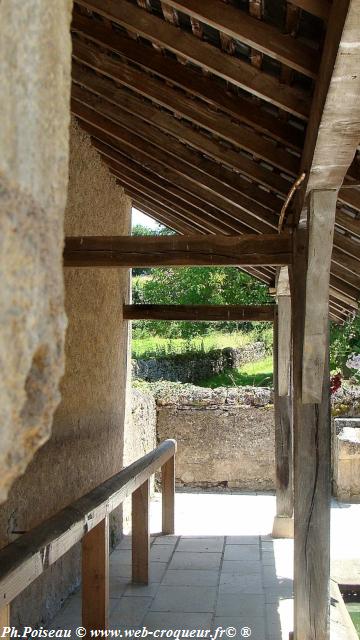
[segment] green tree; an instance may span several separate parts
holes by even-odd
[[[152,269],[150,276],[137,278],[134,282],[133,291],[133,298],[135,303],[162,304],[262,304],[271,302],[267,286],[259,282],[251,276],[234,267],[183,267],[179,268],[160,268]],[[140,321],[135,326],[138,335],[143,332],[169,337],[179,337],[188,338],[198,335],[203,335],[219,329],[230,331],[253,327],[252,323],[245,323],[225,322],[221,323],[191,322],[152,322]]]
[[[156,228],[151,228],[141,224],[137,224],[132,227],[132,236],[162,236],[173,235],[175,232],[171,229],[162,225],[158,224]],[[145,268],[138,267],[140,268],[134,268],[132,271],[133,276],[137,276],[150,273],[150,268]]]
[[[352,377],[360,383],[360,372],[356,372],[345,365],[351,353],[360,354],[360,313],[354,317],[349,319],[342,326],[331,322],[330,333],[330,364],[331,370],[337,370],[346,378]]]

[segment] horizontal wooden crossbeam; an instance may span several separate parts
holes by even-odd
[[[144,304],[140,305],[124,305],[123,310],[123,318],[129,320],[153,320],[218,321],[273,321],[275,305],[267,304],[269,305],[163,305]]]
[[[239,265],[283,265],[290,264],[292,256],[292,243],[291,236],[287,234],[266,234],[262,235],[226,236],[219,235],[205,237],[199,236],[136,237],[130,236],[96,236],[70,237],[66,239],[64,254],[64,266],[73,267],[137,267],[203,265]]]

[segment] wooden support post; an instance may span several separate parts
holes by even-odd
[[[136,583],[148,584],[149,580],[149,564],[150,546],[149,523],[149,508],[150,482],[148,478],[132,495],[132,581]]]
[[[292,277],[292,304],[293,308],[292,321],[293,344],[294,426],[294,615],[294,640],[329,640],[329,588],[330,566],[330,407],[328,356],[328,332],[324,335],[325,367],[321,402],[317,404],[304,404],[302,398],[302,366],[306,300],[306,284],[308,241],[307,230],[301,228],[296,232],[294,247],[294,261]]]
[[[280,308],[285,300],[287,306],[288,296],[278,296],[278,311],[275,315],[274,322],[274,338],[273,343],[274,365],[274,399],[275,421],[275,454],[276,476],[276,515],[274,520],[272,536],[276,538],[292,538],[294,533],[293,517],[293,463],[292,440],[292,397],[289,392],[289,372],[287,376],[288,384],[288,395],[279,395],[279,364],[282,356],[281,349],[283,342],[280,336],[280,330],[286,332],[287,328],[280,321]],[[291,316],[286,319],[291,324]]]
[[[3,630],[7,627],[10,627],[10,605],[6,605],[6,606],[0,609],[0,636],[4,638],[10,637],[8,636],[10,635]]]
[[[109,521],[107,517],[87,533],[83,539],[82,544],[82,623],[87,632],[87,636],[90,636],[90,631],[97,629],[108,629],[109,583]]]
[[[162,466],[161,470],[162,492],[162,534],[174,534],[175,530],[175,455]]]
[[[325,361],[329,306],[329,285],[337,196],[337,190],[323,190],[321,191],[311,191],[309,198],[309,242],[308,261],[306,275],[305,320],[302,371],[302,402],[307,403],[321,403]]]

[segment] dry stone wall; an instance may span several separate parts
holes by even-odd
[[[188,385],[167,383],[148,385],[149,392],[155,396],[157,411],[156,433],[159,442],[167,438],[175,438],[179,444],[176,463],[177,484],[201,487],[219,486],[218,485],[247,490],[266,490],[274,488],[275,455],[274,450],[274,415],[271,390],[267,389],[249,387],[208,389]]]
[[[133,378],[142,379],[152,382],[163,380],[195,384],[200,381],[229,369],[236,368],[246,363],[256,361],[262,359],[265,355],[265,346],[263,342],[257,342],[240,348],[228,348],[211,351],[207,353],[193,353],[177,354],[161,357],[132,360],[132,374]]]
[[[0,504],[4,501],[12,484],[24,471],[36,452],[50,436],[53,414],[60,400],[59,383],[64,367],[64,343],[66,322],[64,307],[62,263],[64,211],[68,184],[69,108],[71,76],[71,50],[70,27],[72,2],[68,0],[1,0],[0,5],[0,251],[0,467]]]

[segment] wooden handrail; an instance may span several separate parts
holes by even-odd
[[[152,451],[130,465],[67,507],[32,530],[26,533],[0,551],[0,615],[12,601],[17,596],[50,566],[60,558],[72,547],[83,539],[83,574],[84,572],[84,548],[90,564],[94,565],[92,544],[85,546],[85,542],[88,536],[97,540],[97,551],[99,540],[96,531],[104,530],[104,558],[108,552],[106,544],[107,537],[108,515],[129,496],[147,484],[151,475],[162,466],[167,472],[163,475],[169,478],[168,484],[163,485],[163,504],[167,513],[167,533],[174,533],[174,519],[169,525],[169,509],[173,513],[174,494],[172,477],[169,477],[167,464],[174,459],[176,451],[176,441],[168,439]],[[148,518],[147,510],[145,509],[143,518]],[[83,623],[84,621],[84,602],[83,603]],[[139,510],[136,515],[139,519]],[[85,606],[88,611],[90,606]]]

